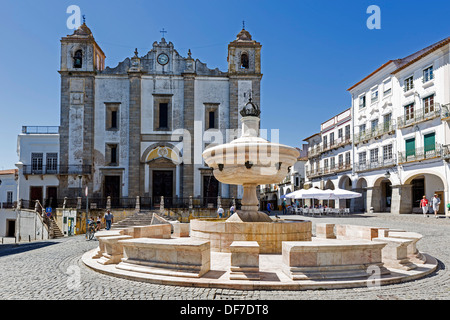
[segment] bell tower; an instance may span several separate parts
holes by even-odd
[[[258,41],[252,40],[252,37],[248,31],[243,28],[238,34],[236,39],[228,45],[228,70],[229,74],[240,74],[257,75],[261,76],[261,45]]]
[[[228,71],[229,83],[230,105],[229,121],[230,129],[235,129],[237,134],[227,137],[227,142],[239,137],[238,131],[241,126],[241,120],[242,116],[240,113],[241,109],[246,105],[250,98],[255,103],[260,106],[260,84],[262,76],[261,71],[261,44],[253,39],[250,33],[244,27],[237,35],[235,40],[229,43],[228,48]],[[230,197],[242,198],[242,188],[238,189],[236,185],[230,185]]]
[[[95,80],[96,74],[104,69],[105,61],[105,55],[95,40],[90,30],[84,22],[74,33],[61,39],[61,63],[59,72],[61,77],[61,85],[60,142],[59,162],[60,170],[60,196],[78,197],[81,182],[83,189],[86,185],[92,191],[92,171],[94,148],[94,142]]]

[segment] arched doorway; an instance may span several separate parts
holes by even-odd
[[[409,213],[423,213],[419,207],[420,201],[425,194],[430,203],[435,193],[437,194],[441,201],[438,213],[445,214],[445,205],[446,201],[445,196],[447,189],[445,182],[444,184],[445,179],[438,173],[429,171],[428,173],[424,173],[412,174],[406,177],[404,183],[403,182],[404,187],[410,189],[408,196],[401,195],[400,199],[401,204],[400,207],[403,210],[399,213],[404,213],[409,211]]]
[[[372,188],[372,193],[370,206],[373,207],[374,212],[391,212],[392,202],[392,184],[391,180],[383,176],[376,179]]]

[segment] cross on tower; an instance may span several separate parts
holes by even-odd
[[[164,38],[164,33],[166,33],[168,32],[164,30],[164,28],[160,31],[162,34],[162,38]]]
[[[242,21],[243,25],[243,30],[245,30],[245,20]]]

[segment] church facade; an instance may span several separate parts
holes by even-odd
[[[73,167],[82,168],[78,174],[59,175],[58,198],[74,198],[87,188],[89,197],[104,198],[110,196],[114,199],[136,197],[171,198],[213,198],[219,196],[226,198],[240,198],[240,191],[237,186],[221,184],[214,177],[211,169],[206,166],[201,155],[207,145],[225,143],[237,137],[240,126],[240,110],[250,98],[260,105],[261,58],[261,44],[253,40],[249,32],[243,29],[228,46],[228,70],[210,69],[205,63],[193,58],[190,49],[185,58],[178,53],[171,42],[166,42],[165,38],[154,42],[151,51],[141,56],[137,51],[113,68],[105,66],[105,54],[95,40],[90,29],[84,23],[71,35],[61,38],[61,106],[59,136],[59,167]]]

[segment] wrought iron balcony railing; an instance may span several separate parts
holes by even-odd
[[[406,114],[402,116],[397,118],[397,128],[404,128],[415,124],[420,122],[429,120],[433,119],[437,117],[441,117],[441,107],[439,103],[436,103],[425,109],[418,109],[420,110],[414,109],[413,113]]]
[[[378,125],[375,127],[356,134],[354,135],[353,142],[355,144],[362,142],[367,141],[371,139],[380,137],[385,134],[393,133],[395,131],[395,127],[394,126],[391,122],[386,122],[388,123],[383,123]]]
[[[428,146],[422,147],[411,150],[400,152],[398,152],[398,160],[399,164],[417,161],[421,161],[429,159],[439,158],[445,155],[444,149],[441,144],[436,144]]]
[[[23,165],[23,175],[34,175],[32,174],[40,175],[47,175],[51,174],[58,175],[67,175],[76,174],[87,175],[91,174],[92,165],[63,165],[53,166],[40,165],[42,166],[36,165]]]
[[[363,162],[359,162],[354,164],[355,172],[360,172],[374,170],[387,167],[395,166],[396,164],[396,158],[394,155],[390,158],[388,158],[380,157],[376,159],[370,159]]]

